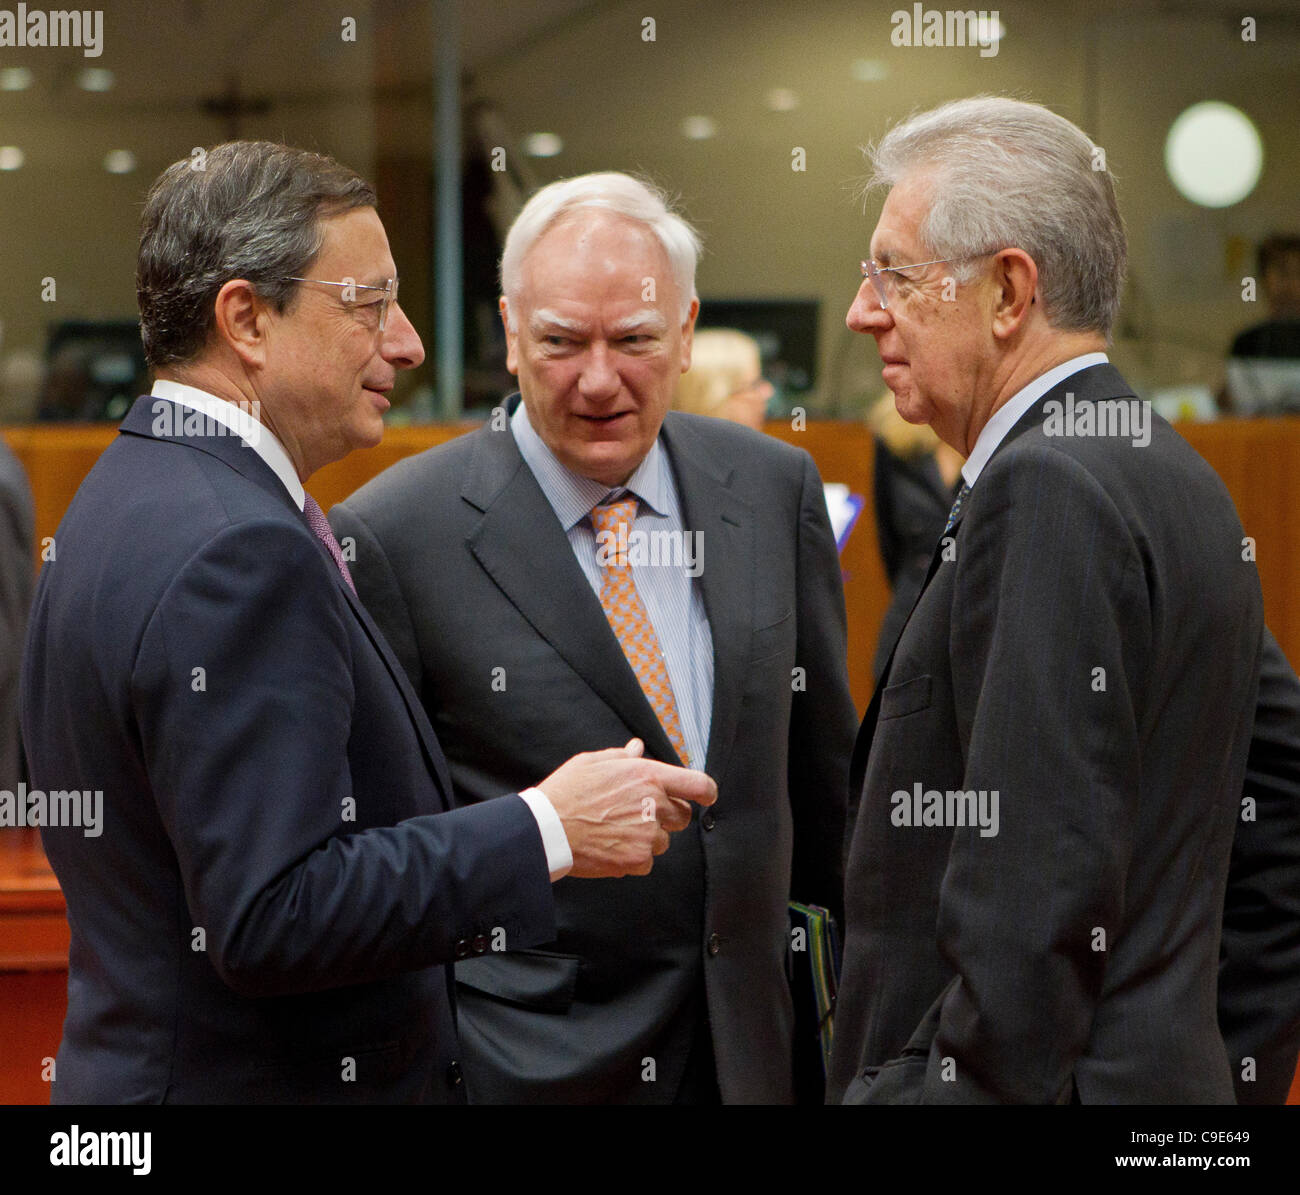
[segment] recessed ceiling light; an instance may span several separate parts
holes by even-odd
[[[30,87],[34,79],[33,73],[29,68],[22,66],[0,68],[0,90],[9,91],[22,91]]]
[[[529,156],[543,158],[556,156],[563,151],[563,140],[559,135],[549,132],[538,132],[527,135],[523,140],[523,151]]]
[[[980,14],[976,20],[976,29],[974,43],[982,47],[991,46],[1001,41],[1005,36],[1006,31],[1005,26],[998,16]]]
[[[767,93],[766,100],[767,105],[772,111],[779,112],[791,111],[798,107],[799,99],[796,93],[788,88],[774,88]]]
[[[110,173],[117,174],[128,174],[135,170],[137,163],[136,157],[133,152],[127,149],[116,149],[108,152],[103,160],[104,169]]]
[[[1193,105],[1181,113],[1171,125],[1165,144],[1166,169],[1175,186],[1184,197],[1199,205],[1214,208],[1226,207],[1241,201],[1254,189],[1262,171],[1263,149],[1259,134],[1249,117],[1235,107],[1219,101],[1205,101]]]
[[[93,67],[82,68],[78,74],[77,79],[78,86],[87,91],[94,92],[106,92],[113,87],[115,79],[113,72],[107,68]]]
[[[717,131],[717,124],[714,119],[706,115],[693,115],[687,117],[682,121],[681,130],[688,139],[697,140],[703,140],[713,137]]]
[[[887,79],[889,75],[889,67],[884,61],[877,59],[859,58],[851,64],[851,73],[855,79],[862,82],[878,82]]]
[[[19,169],[23,164],[25,155],[19,147],[13,146],[0,146],[0,170],[11,171]]]

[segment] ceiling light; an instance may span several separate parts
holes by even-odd
[[[1193,203],[1212,208],[1226,207],[1241,201],[1252,192],[1262,172],[1263,150],[1259,134],[1251,120],[1241,111],[1221,101],[1206,101],[1190,106],[1173,121],[1165,142],[1165,161],[1167,172],[1179,192]]]
[[[851,73],[855,79],[862,82],[881,82],[889,77],[889,67],[883,60],[875,59],[859,58],[851,64]]]
[[[87,91],[94,92],[106,92],[113,87],[115,79],[113,72],[107,68],[93,67],[82,68],[78,74],[77,79],[78,86]]]
[[[703,140],[713,137],[717,131],[717,124],[714,119],[706,115],[693,115],[687,117],[682,121],[681,130],[688,139],[697,140]]]
[[[549,132],[538,132],[529,134],[523,139],[523,152],[529,156],[543,158],[553,157],[559,154],[563,149],[563,140],[559,135]]]
[[[17,146],[0,146],[0,170],[11,171],[19,169],[24,163],[24,152]]]
[[[128,174],[135,170],[137,163],[136,157],[133,152],[127,149],[116,149],[108,152],[105,157],[103,164],[106,171],[113,174]]]

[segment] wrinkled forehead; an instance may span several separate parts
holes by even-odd
[[[650,226],[634,219],[602,208],[577,208],[563,214],[542,233],[521,260],[520,289],[535,303],[546,303],[548,291],[560,286],[572,286],[575,281],[588,280],[595,286],[621,282],[646,292],[645,301],[655,303],[675,296],[676,289],[668,254]]]
[[[870,243],[871,257],[882,266],[905,264],[917,260],[917,255],[924,250],[921,234],[921,228],[930,209],[935,180],[931,173],[908,174],[891,188],[886,197]]]

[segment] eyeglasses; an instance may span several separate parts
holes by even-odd
[[[390,307],[398,301],[398,278],[386,279],[382,285],[372,285],[360,284],[348,279],[338,282],[294,276],[289,276],[280,280],[324,285],[343,289],[342,300],[346,306],[366,308],[378,306],[378,328],[381,332],[385,329],[387,315]],[[357,302],[357,292],[378,292],[376,297]]]
[[[861,274],[871,285],[879,300],[881,309],[887,309],[889,298],[883,275],[897,273],[926,266],[971,260],[996,253],[1001,250],[990,250],[979,253],[900,266],[880,268],[874,260],[860,262]]]

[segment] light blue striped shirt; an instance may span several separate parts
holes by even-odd
[[[629,491],[640,500],[631,535],[670,532],[674,535],[657,537],[660,543],[686,544],[680,501],[668,458],[658,439],[625,485],[613,490],[601,483],[578,475],[563,466],[532,427],[522,400],[510,421],[520,451],[564,529],[578,562],[598,598],[601,590],[602,568],[590,512],[597,504],[616,499]],[[674,552],[667,563],[645,563],[632,556],[633,579],[661,646],[692,767],[704,768],[711,723],[714,663],[711,634],[698,577],[689,576],[705,563],[699,536],[690,536],[696,548],[695,570],[688,569],[689,551]]]

